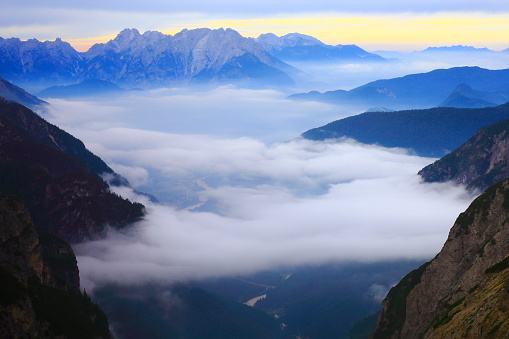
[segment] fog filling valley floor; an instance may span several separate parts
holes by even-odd
[[[315,142],[297,138],[305,129],[355,113],[355,109],[316,103],[298,103],[287,100],[282,92],[238,89],[226,86],[207,93],[161,90],[105,101],[77,101],[51,100],[51,108],[45,118],[83,140],[86,146],[128,179],[137,191],[152,194],[160,201],[156,204],[128,189],[118,189],[117,194],[146,203],[148,213],[145,219],[127,231],[110,233],[107,239],[76,245],[83,286],[91,291],[95,285],[111,282],[126,283],[145,283],[153,280],[170,282],[253,273],[278,267],[350,261],[369,262],[400,259],[428,259],[439,251],[454,220],[473,198],[461,188],[446,184],[423,184],[416,173],[435,159],[413,156],[410,151],[360,144],[351,140],[336,142]]]

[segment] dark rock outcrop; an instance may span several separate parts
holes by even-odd
[[[384,308],[380,316],[374,338],[499,338],[506,337],[509,330],[507,279],[509,256],[509,178],[490,187],[470,205],[468,209],[458,217],[440,253],[431,261],[408,275],[390,291],[383,303]]]
[[[458,148],[435,162],[422,169],[419,173],[425,182],[441,182],[452,181],[458,184],[466,185],[469,191],[478,190],[482,191],[491,185],[501,180],[509,177],[509,121],[507,119],[481,129],[477,132],[466,142]]]
[[[36,225],[42,229],[59,236],[71,242],[76,242],[88,239],[96,239],[105,235],[108,226],[120,228],[139,219],[143,214],[143,206],[124,199],[110,192],[108,186],[97,173],[115,174],[102,160],[87,150],[82,142],[45,121],[23,106],[0,99],[0,192],[21,197],[29,209]],[[117,175],[117,181],[122,181],[121,177]]]
[[[0,338],[111,338],[105,314],[93,303],[87,295],[80,292],[78,269],[75,256],[69,244],[56,236],[45,233],[40,234],[32,223],[29,212],[20,199],[0,195]]]

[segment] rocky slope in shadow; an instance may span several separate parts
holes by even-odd
[[[509,240],[509,179],[505,179],[489,188],[470,205],[468,209],[457,218],[441,251],[433,260],[408,274],[399,284],[392,288],[383,303],[384,308],[380,316],[374,338],[498,338],[507,337],[509,330],[509,317],[507,312],[509,305],[508,284]]]
[[[35,223],[39,228],[62,237],[68,241],[75,242],[91,239],[97,239],[105,235],[108,226],[121,228],[141,218],[143,214],[143,206],[124,199],[110,192],[108,184],[102,180],[98,173],[108,173],[114,175],[113,171],[99,158],[87,150],[82,142],[44,120],[23,106],[0,98],[0,192],[19,196],[27,206]],[[121,181],[121,177],[117,175],[117,181]]]
[[[0,195],[0,338],[111,338],[107,317],[88,296],[80,292],[79,276],[76,258],[69,244],[57,236],[37,231],[31,220],[28,210],[19,198]]]
[[[468,190],[472,191],[477,190],[482,191],[491,185],[501,180],[509,177],[509,120],[507,119],[481,129],[477,132],[466,142],[458,148],[435,162],[422,169],[419,173],[425,182],[441,182],[452,181],[458,184],[466,185]]]

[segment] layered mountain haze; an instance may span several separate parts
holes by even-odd
[[[469,85],[462,83],[452,92],[450,96],[439,105],[441,107],[473,108],[492,107],[509,101],[509,92],[492,92],[478,91],[473,89]]]
[[[40,96],[46,98],[78,98],[98,96],[109,96],[123,93],[126,91],[113,83],[107,81],[95,79],[88,79],[77,84],[69,85],[53,86],[45,89],[37,93]]]
[[[30,94],[23,89],[19,87],[0,77],[0,97],[12,102],[16,102],[25,106],[32,108],[32,109],[39,108],[48,103]]]
[[[368,112],[335,121],[323,126],[312,129],[303,133],[302,137],[312,140],[341,140],[341,138],[351,138],[363,143],[381,145],[387,147],[402,147],[410,150],[422,156],[429,156],[433,157],[442,156],[458,147],[465,142],[479,129],[509,117],[509,103],[494,107],[461,109],[457,108],[441,107],[422,110],[407,110],[392,112]]]
[[[51,338],[111,338],[107,318],[81,289],[85,288],[109,315],[111,331],[119,338],[254,338],[367,339],[375,330],[376,314],[386,296],[375,338],[454,337],[504,337],[508,332],[506,283],[509,252],[506,240],[509,199],[508,169],[509,69],[466,68],[474,57],[451,68],[434,66],[448,64],[435,61],[417,66],[370,53],[355,45],[328,45],[311,36],[295,33],[279,36],[269,33],[248,39],[232,29],[185,29],[174,35],[126,28],[110,41],[93,45],[87,52],[78,52],[64,41],[0,39],[0,82],[0,94],[12,95],[0,105],[0,336]],[[505,53],[460,46],[422,50],[426,60],[440,59],[443,54],[500,58]],[[37,114],[16,102],[36,105],[38,100],[8,81],[23,84],[49,102]],[[431,261],[405,277],[406,272],[433,258],[445,241],[442,251]],[[290,92],[344,88],[322,93],[316,91],[288,96]],[[473,202],[476,193],[497,181]],[[449,155],[430,165],[438,157],[454,149]]]
[[[294,94],[288,98],[295,100],[311,100],[337,104],[364,104],[366,109],[373,106],[383,106],[395,109],[411,109],[436,107],[445,101],[460,84],[465,84],[480,92],[481,97],[473,96],[481,100],[485,96],[490,96],[500,104],[502,99],[509,91],[509,69],[497,70],[491,70],[478,67],[456,67],[448,69],[438,69],[426,73],[412,74],[397,78],[378,80],[347,91],[343,90],[329,91],[322,93],[316,91]],[[469,95],[473,95],[472,90]]]

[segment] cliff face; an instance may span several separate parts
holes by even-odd
[[[108,186],[100,177],[99,173],[115,174],[102,160],[87,150],[82,142],[42,119],[21,105],[0,100],[0,192],[19,196],[29,209],[35,224],[40,228],[73,242],[100,238],[107,232],[107,226],[120,228],[139,219],[143,214],[143,206],[124,199],[110,192]],[[123,178],[116,176],[119,182]]]
[[[471,204],[469,208],[457,218],[441,251],[433,260],[407,275],[400,283],[391,290],[383,303],[384,308],[380,316],[374,338],[456,338],[505,337],[509,327],[509,318],[507,314],[509,299],[507,292],[507,270],[509,258],[509,178],[489,188]]]
[[[87,296],[80,293],[78,269],[75,256],[69,244],[63,240],[51,234],[40,235],[31,220],[28,210],[19,199],[0,195],[0,338],[110,338],[107,320],[102,312]]]
[[[434,163],[422,169],[419,173],[425,182],[439,182],[452,181],[459,184],[467,185],[467,189],[472,190],[483,190],[495,183],[509,176],[509,120],[502,120],[502,121],[481,129],[477,132],[465,143],[455,150]]]

